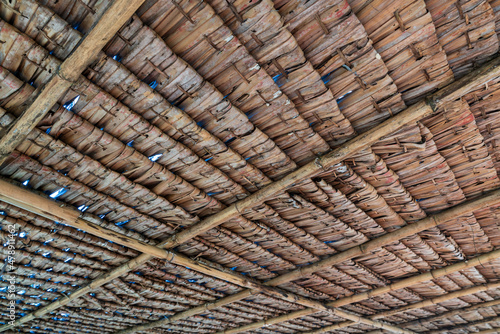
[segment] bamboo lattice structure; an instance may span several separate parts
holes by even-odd
[[[5,263],[0,273],[0,333],[240,333],[496,333],[500,327],[500,187],[498,146],[500,142],[500,2],[496,0],[306,0],[139,0],[5,0],[0,3],[0,236],[4,244],[0,258]]]

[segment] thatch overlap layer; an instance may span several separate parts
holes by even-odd
[[[310,162],[320,164],[320,157],[400,113],[495,57],[499,48],[499,1],[259,0],[146,0],[31,132],[0,165],[1,178],[76,211],[82,220],[153,246],[175,244],[172,253],[194,262],[192,267],[164,258],[156,258],[68,225],[63,219],[54,220],[0,200],[0,239],[8,239],[7,225],[17,230],[16,273],[18,319],[50,305],[61,304],[5,333],[132,333],[306,333],[317,332],[350,333],[378,332],[463,334],[499,330],[500,203],[457,216],[330,265],[311,270],[313,265],[451,208],[475,200],[500,187],[499,77],[477,86],[461,98],[439,106],[432,115],[402,127],[332,167],[323,169],[243,211],[238,209],[239,202]],[[0,4],[0,134],[7,132],[64,61],[92,29],[112,1],[78,0],[7,0]],[[177,243],[174,237],[236,204],[237,215]],[[8,316],[8,298],[0,298],[1,318]],[[7,294],[6,270],[0,275],[0,292]],[[113,279],[102,280],[102,276],[129,266]],[[0,260],[8,261],[8,252],[1,251]]]

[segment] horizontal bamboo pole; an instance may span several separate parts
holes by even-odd
[[[143,253],[134,261],[125,264],[100,277],[90,284],[78,290],[69,297],[51,304],[18,320],[13,324],[0,327],[0,331],[9,329],[38,317],[66,304],[71,300],[81,297],[91,290],[121,275],[154,258],[160,258],[181,266],[188,267],[199,272],[224,280],[248,289],[243,291],[238,294],[224,298],[209,306],[210,309],[236,301],[257,293],[266,293],[277,298],[340,316],[344,316],[356,322],[368,323],[375,327],[387,329],[396,333],[407,334],[414,334],[409,330],[400,329],[394,326],[363,318],[327,307],[321,303],[283,290],[263,285],[253,280],[236,273],[222,271],[199,261],[194,260],[173,251],[169,251],[134,239],[120,233],[102,227],[84,219],[80,218],[81,213],[75,209],[59,204],[55,201],[0,179],[0,200],[52,220],[62,221],[75,228],[124,246],[134,249]],[[196,314],[208,310],[206,305],[183,312],[183,317]]]
[[[494,328],[475,332],[472,334],[500,334],[500,327],[496,327],[498,328]],[[386,332],[382,330],[378,330],[374,331],[366,332],[363,334],[386,334]],[[437,332],[440,334],[446,333],[446,330],[445,330]],[[421,334],[427,334],[432,333],[428,331],[426,332],[421,332]],[[303,333],[307,334],[306,332]]]
[[[215,302],[202,305],[193,308],[176,314],[168,318],[132,327],[115,332],[115,334],[128,334],[170,324],[182,319],[204,312],[209,311],[216,308],[248,297],[252,295],[252,291],[247,289],[238,293],[237,294],[225,297]],[[360,323],[390,331],[395,333],[406,334],[415,334],[413,331],[400,328],[390,324],[361,317],[354,314],[336,309],[331,309],[323,306],[314,308],[321,312],[321,307],[327,312],[349,320],[345,323]],[[266,320],[261,321],[263,327],[266,325]],[[231,333],[231,329],[224,332]]]
[[[443,332],[462,329],[467,329],[472,326],[488,325],[489,324],[493,322],[500,322],[500,316],[494,316],[496,317],[491,317],[487,318],[477,321],[471,322],[461,325],[454,326],[436,330],[430,331],[425,332],[425,334],[443,334]],[[493,330],[500,330],[500,328],[496,328]]]
[[[477,332],[473,333],[476,334],[499,334],[500,332],[500,328],[494,328],[490,329]]]
[[[458,298],[472,294],[493,289],[500,288],[500,282],[496,282],[492,283],[488,283],[459,290],[445,294],[444,295],[426,299],[420,302],[415,303],[392,310],[390,310],[378,313],[376,315],[369,317],[372,319],[379,319],[403,312],[407,311],[426,307],[433,306],[437,304],[451,299]],[[500,300],[495,302],[500,305]]]
[[[493,282],[459,290],[435,297],[419,302],[395,309],[375,314],[376,315],[369,316],[370,319],[380,319],[384,317],[407,311],[435,305],[445,301],[488,290],[495,289],[500,287],[500,282]],[[500,299],[475,305],[468,308],[455,310],[436,316],[400,324],[397,325],[404,328],[421,323],[424,324],[432,321],[441,319],[479,308],[492,306],[500,304]],[[314,331],[309,332],[306,334],[313,334],[329,332],[333,329],[338,329],[352,325],[352,323],[346,322],[341,323],[331,326],[327,326]],[[381,331],[372,331],[365,334],[377,334],[382,333]]]
[[[474,89],[484,84],[500,75],[500,57],[497,57],[458,80],[439,90],[428,98],[413,105],[387,120],[347,142],[341,146],[288,174],[283,178],[268,185],[249,196],[229,206],[220,212],[209,217],[189,228],[177,234],[161,244],[167,248],[172,248],[177,246],[197,235],[226,221],[237,216],[246,210],[260,204],[267,199],[284,191],[305,179],[315,176],[319,172],[327,170],[333,166],[365,148],[369,147],[381,139],[408,125],[410,125],[431,114],[447,103],[457,99]]]
[[[389,244],[439,225],[456,218],[487,207],[500,204],[500,190],[495,190],[479,198],[465,202],[446,210],[405,226],[397,230],[378,237],[362,244],[333,255],[315,263],[297,269],[270,280],[268,285],[275,286],[289,282],[314,273],[324,268],[338,264],[350,259],[364,255]]]
[[[339,307],[358,302],[387,293],[393,291],[412,286],[412,285],[427,281],[450,274],[454,272],[474,267],[478,265],[484,264],[500,257],[500,250],[496,250],[491,252],[483,254],[475,258],[460,262],[441,268],[401,280],[397,282],[358,294],[338,299],[325,305],[332,307]],[[264,325],[270,325],[279,323],[283,321],[287,321],[316,313],[316,310],[309,308],[266,320],[265,323],[261,321],[253,323],[225,331],[217,332],[217,334],[228,333],[237,333],[262,327]],[[322,333],[321,329],[312,333]]]
[[[418,319],[408,322],[397,324],[401,327],[409,327],[436,321],[441,320],[472,311],[475,310],[500,305],[500,299],[496,299],[491,301],[475,304],[471,306],[450,311],[439,314],[434,316],[423,318]],[[491,290],[491,287],[487,288]],[[474,291],[470,293],[475,293]]]
[[[496,259],[500,258],[500,249],[498,249],[467,260],[455,263],[451,265],[407,278],[394,283],[358,294],[338,299],[332,302],[328,303],[329,306],[338,307],[354,303],[377,296],[390,292],[405,288],[416,284],[432,280],[452,273],[470,268],[487,263]]]
[[[272,197],[299,183],[303,180],[314,176],[318,173],[325,170],[342,161],[365,148],[369,147],[380,139],[400,129],[406,125],[413,124],[424,117],[434,113],[430,105],[424,101],[421,102],[411,106],[388,120],[371,129],[349,141],[340,147],[323,156],[319,157],[298,169],[288,174],[283,178],[268,185],[247,197],[229,206],[220,212],[211,216],[183,231],[178,233],[163,243],[166,248],[172,248],[181,244],[195,236],[238,216],[243,212],[260,204],[267,199]]]
[[[240,212],[244,211],[285,190],[303,180],[338,163],[365,148],[370,146],[380,139],[433,113],[440,106],[448,101],[454,100],[476,87],[500,75],[500,56],[473,71],[458,81],[440,90],[429,99],[413,105],[381,124],[349,141],[342,146],[289,174],[280,180],[272,183],[248,197],[233,204],[220,212],[209,217],[172,237],[159,245],[165,248],[172,248],[234,217],[238,216]],[[17,320],[21,321],[29,315]]]
[[[145,0],[116,0],[111,2],[108,7],[89,32],[79,43],[68,57],[59,67],[56,72],[44,86],[39,89],[31,101],[28,101],[29,106],[17,120],[4,133],[0,134],[0,164],[2,164],[5,160],[36,126],[52,107],[56,104],[58,100],[71,86],[90,63],[95,60],[98,54],[106,44],[135,12]]]
[[[461,204],[406,226],[398,230],[386,234],[337,254],[311,265],[302,267],[289,273],[279,276],[266,282],[265,285],[274,286],[285,283],[322,269],[368,253],[393,242],[425,230],[474,211],[500,204],[500,190],[495,190],[481,197]],[[174,321],[169,318],[132,327],[128,329],[117,332],[121,334],[127,334],[168,324]],[[179,320],[193,314],[189,310],[175,315],[173,319]],[[193,312],[202,312],[205,307],[209,307],[210,303],[209,303],[193,309]],[[345,327],[354,324],[351,322],[342,322],[343,326],[337,328]],[[336,324],[336,328],[340,325]]]

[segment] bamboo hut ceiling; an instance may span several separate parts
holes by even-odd
[[[8,268],[0,273],[0,331],[7,333],[448,333],[500,333],[500,156],[500,73],[499,68],[500,0],[155,0],[1,0],[0,7],[0,230],[1,240],[9,239],[8,226],[16,226],[16,324],[9,327]],[[110,10],[128,2],[128,11]],[[7,262],[9,254],[4,246],[0,260]]]

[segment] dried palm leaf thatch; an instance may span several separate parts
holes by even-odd
[[[337,146],[355,134],[348,120],[340,112],[331,90],[326,87],[319,74],[305,58],[302,50],[295,39],[287,29],[278,12],[274,9],[272,1],[264,1],[253,3],[242,1],[234,2],[230,5],[224,1],[211,1],[210,4],[226,24],[258,62],[274,79],[282,91],[292,100],[300,114],[305,118],[312,128],[324,138],[332,146]],[[278,33],[269,33],[275,29]]]
[[[441,87],[453,80],[453,74],[448,64],[446,55],[438,40],[433,22],[424,0],[410,1],[353,1],[348,1],[356,15],[362,23],[374,45],[387,66],[390,75],[406,103],[412,103],[433,90]]]
[[[482,63],[499,50],[498,39],[495,30],[495,16],[493,10],[488,1],[443,1],[427,0],[426,5],[433,19],[439,41],[446,53],[451,68],[456,76],[462,76],[476,66]]]
[[[237,333],[368,333],[377,327],[399,333],[447,331],[458,334],[495,330],[500,313],[498,195],[496,116],[500,58],[466,74],[498,52],[498,6],[495,1],[263,0],[147,0],[85,69],[71,74],[75,82],[50,97],[56,102],[39,122],[32,122],[24,140],[13,149],[0,147],[6,158],[0,169],[0,239],[9,240],[8,226],[16,228],[16,283],[21,291],[12,297],[19,311],[14,326],[2,323],[0,330],[30,333]],[[24,115],[34,96],[45,89],[64,61],[80,51],[74,51],[113,2],[89,0],[6,0],[0,4],[0,137],[28,119]],[[9,299],[0,299],[0,318],[9,316]],[[6,291],[8,268],[0,270],[0,291]],[[98,225],[96,236],[82,222]],[[9,253],[1,251],[0,260],[9,262]]]
[[[278,9],[292,33],[297,40],[306,57],[316,69],[331,90],[339,105],[340,110],[350,121],[356,130],[361,132],[404,109],[405,105],[393,82],[381,57],[374,48],[362,24],[358,19],[346,1],[332,1],[326,2],[318,1],[308,2],[304,5],[294,1],[287,6],[281,7],[276,3]],[[347,36],[341,31],[351,31]]]

